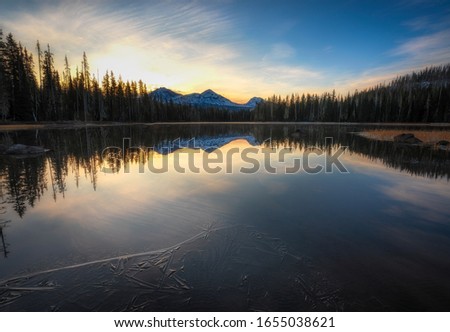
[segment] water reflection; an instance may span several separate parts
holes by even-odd
[[[8,222],[11,222],[9,221],[0,221],[0,237],[1,243],[0,250],[0,254],[3,254],[4,258],[7,258],[9,253],[8,246],[9,248],[9,244],[7,243],[5,237],[7,236],[4,234],[4,230],[6,227]]]
[[[45,155],[31,158],[0,157],[2,220],[12,220],[1,225],[0,310],[47,310],[57,302],[56,310],[231,310],[422,310],[449,310],[450,288],[447,282],[450,263],[449,156],[447,151],[368,140],[351,133],[362,128],[330,126],[260,125],[232,125],[134,126],[12,132],[3,134],[3,139],[19,143],[44,146],[52,150]],[[303,171],[286,175],[282,172],[269,173],[263,170],[246,174],[225,171],[229,161],[224,157],[225,172],[189,172],[190,157],[200,166],[205,156],[216,157],[238,148],[257,149],[253,155],[262,166],[265,160],[263,149],[286,150],[284,164],[293,165],[293,159],[313,148],[332,154],[342,146],[349,146],[342,158],[349,172],[310,175]],[[172,168],[162,173],[148,171],[149,152],[158,163],[166,158],[172,166],[175,158],[186,172],[178,172]],[[232,170],[253,166],[234,153],[231,157]],[[21,288],[45,290],[15,297],[5,285]],[[281,171],[283,164],[274,153],[271,165]],[[322,155],[312,159],[317,164],[325,162]],[[71,301],[62,301],[63,294],[71,294]],[[32,303],[44,303],[49,305],[38,308]],[[87,291],[80,294],[80,282]]]
[[[68,177],[73,177],[77,188],[81,177],[89,179],[93,189],[97,189],[99,172],[128,172],[129,163],[147,162],[149,158],[142,155],[142,147],[151,148],[154,153],[166,155],[175,152],[181,148],[188,148],[193,144],[197,144],[196,148],[211,152],[239,138],[245,139],[252,146],[260,145],[277,149],[287,148],[300,154],[305,148],[333,149],[346,145],[348,153],[358,155],[371,162],[380,161],[386,166],[409,174],[433,178],[450,178],[450,163],[449,152],[416,146],[399,146],[391,142],[370,140],[350,133],[356,129],[349,127],[323,126],[295,126],[207,125],[189,125],[185,126],[143,126],[107,127],[66,130],[47,130],[4,133],[3,139],[48,147],[53,151],[45,155],[33,158],[1,158],[0,168],[2,195],[21,218],[29,207],[33,207],[46,191],[56,200],[58,196],[64,197],[67,185]],[[334,144],[326,146],[326,137],[332,137]]]

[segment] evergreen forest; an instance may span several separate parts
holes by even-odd
[[[107,71],[102,78],[90,68],[86,53],[82,54],[81,62],[73,68],[65,56],[63,71],[58,71],[55,67],[55,58],[49,45],[43,47],[38,41],[35,50],[36,57],[10,34],[5,37],[0,29],[0,122],[71,121],[152,122],[216,121],[239,121],[324,122],[369,122],[450,123],[450,64],[429,67],[397,78],[388,83],[342,95],[334,91],[321,94],[297,93],[285,97],[274,95],[260,102],[254,110],[229,110],[216,107],[203,107],[173,103],[153,98],[143,81],[124,81],[121,76],[111,71]]]

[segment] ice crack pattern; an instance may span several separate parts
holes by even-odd
[[[316,267],[310,259],[292,252],[282,240],[257,231],[254,227],[218,225],[214,223],[208,226],[194,237],[165,249],[93,261],[75,265],[47,270],[0,281],[0,310],[7,311],[203,311],[248,311],[343,310],[346,304],[338,286]]]

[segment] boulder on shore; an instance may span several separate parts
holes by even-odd
[[[398,143],[411,144],[418,144],[422,143],[422,141],[416,137],[415,138],[414,134],[408,133],[404,133],[394,137],[394,142]]]
[[[450,142],[445,140],[441,140],[437,142],[436,145],[449,146],[450,144]]]
[[[444,150],[450,150],[450,142],[445,140],[441,140],[437,142],[436,141],[435,146],[436,148]]]
[[[0,153],[6,155],[32,155],[41,154],[49,151],[49,149],[46,149],[42,147],[36,146],[30,146],[22,144],[14,144],[8,147],[2,145],[0,149]]]

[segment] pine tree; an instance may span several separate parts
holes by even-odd
[[[57,85],[60,83],[56,81],[54,63],[53,54],[48,44],[47,46],[47,50],[44,51],[43,58],[42,69],[43,73],[42,100],[43,111],[46,120],[57,120],[58,116],[57,99],[58,98],[57,91]]]
[[[107,70],[104,76],[103,75],[102,86],[102,91],[104,99],[104,108],[105,118],[111,120],[112,97],[110,83],[110,79],[108,71]]]
[[[8,91],[7,87],[8,85],[7,78],[5,70],[6,62],[6,46],[3,40],[3,32],[0,28],[0,115],[2,120],[5,121],[9,114]]]
[[[38,110],[40,114],[43,114],[44,112],[42,108],[43,94],[43,84],[42,79],[43,81],[42,74],[42,58],[43,54],[41,48],[39,40],[37,40],[36,47],[37,54],[38,58],[38,80],[39,78],[38,85]]]
[[[26,117],[27,119],[30,114],[34,122],[38,121],[39,115],[38,116],[39,106],[39,92],[37,80],[35,75],[34,64],[33,58],[31,53],[28,53],[27,49],[23,49],[22,56],[24,68],[23,77],[21,80],[24,82],[23,87],[24,109],[30,111],[29,115],[27,113]]]
[[[62,90],[62,95],[63,104],[62,108],[63,118],[73,120],[75,119],[76,106],[76,93],[74,84],[67,56],[65,56],[64,63],[64,67],[61,86]]]
[[[5,78],[8,100],[9,117],[13,120],[16,120],[16,115],[17,109],[16,100],[18,96],[17,90],[19,86],[19,69],[18,71],[19,53],[18,46],[11,33],[6,38],[5,48],[4,52],[5,56],[4,66]]]
[[[85,123],[88,119],[90,99],[91,86],[90,79],[90,70],[86,54],[87,53],[83,52],[82,71],[82,85],[83,101],[84,119]]]

